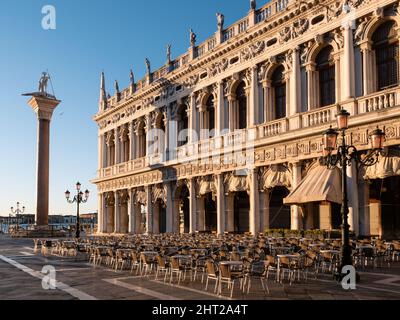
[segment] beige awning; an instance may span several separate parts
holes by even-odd
[[[261,177],[261,181],[260,185],[261,189],[272,189],[276,187],[285,187],[290,190],[292,184],[291,179],[291,175],[290,171],[286,168],[282,166],[277,165],[273,165],[265,171]]]
[[[378,163],[370,167],[366,167],[364,175],[364,179],[384,179],[389,177],[394,176],[400,175],[400,157],[396,156],[388,156],[386,157],[380,157]]]
[[[339,168],[335,168],[334,170],[330,170],[324,166],[318,165],[314,168],[312,168],[305,178],[301,182],[284,200],[284,204],[291,205],[298,205],[307,203],[327,201],[341,204],[341,173]]]
[[[200,183],[199,194],[201,196],[203,196],[209,193],[213,193],[216,194],[216,187],[214,181],[203,181]]]

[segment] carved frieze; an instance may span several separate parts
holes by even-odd
[[[265,41],[259,41],[254,44],[249,45],[248,47],[241,51],[240,56],[242,61],[247,61],[254,58],[263,52],[264,52],[265,48],[266,48]]]

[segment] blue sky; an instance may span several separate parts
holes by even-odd
[[[189,47],[189,27],[194,29],[199,44],[216,31],[216,12],[224,13],[226,26],[246,15],[249,8],[249,0],[149,0],[145,1],[129,0],[14,0],[0,2],[0,90],[1,94],[0,107],[3,118],[0,127],[0,136],[3,153],[0,158],[1,177],[0,192],[0,215],[8,215],[10,206],[19,201],[25,205],[29,213],[35,213],[36,163],[36,117],[26,103],[28,99],[22,93],[36,91],[41,72],[48,69],[52,77],[55,94],[62,102],[55,112],[51,125],[50,194],[50,214],[75,214],[75,207],[67,204],[64,198],[64,192],[68,187],[71,191],[78,180],[92,192],[90,201],[81,208],[85,212],[97,210],[97,198],[95,186],[88,182],[95,177],[97,168],[97,128],[91,117],[96,113],[99,93],[99,74],[105,70],[107,89],[113,95],[113,81],[118,78],[121,89],[128,85],[130,67],[134,70],[136,80],[142,78],[145,72],[144,58],[148,56],[154,70],[165,63],[165,45],[171,42],[173,58],[180,55]],[[41,26],[43,15],[41,11],[44,5],[55,5],[57,16],[57,30],[44,30]],[[258,1],[258,8],[269,1]]]

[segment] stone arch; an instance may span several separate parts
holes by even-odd
[[[312,45],[306,58],[306,63],[315,63],[315,61],[319,53],[324,49],[330,45],[333,49],[333,55],[336,55],[341,49],[337,43],[337,42],[332,39],[328,41],[323,41],[322,43],[318,43],[316,42]]]
[[[383,17],[375,17],[370,20],[365,27],[365,28],[361,37],[361,41],[359,42],[366,41],[372,41],[372,39],[373,35],[378,28],[385,23],[390,21],[394,21],[396,27],[399,29],[400,23],[400,16],[395,15],[397,16]]]

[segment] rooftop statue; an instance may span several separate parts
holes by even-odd
[[[215,14],[217,15],[218,29],[221,30],[223,29],[224,25],[224,15],[220,13]]]
[[[193,31],[192,29],[188,30],[190,31],[190,40],[191,46],[195,46],[196,42],[196,35]]]

